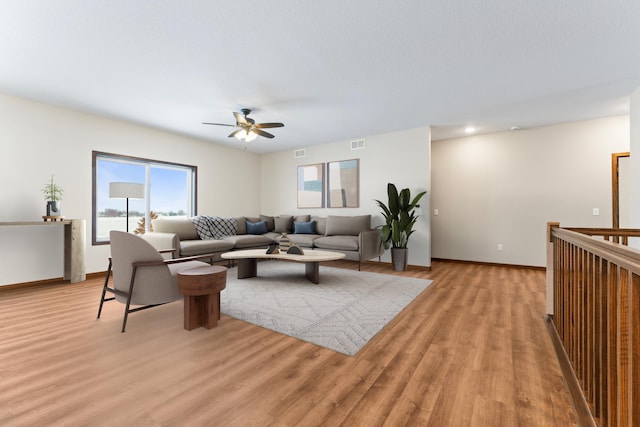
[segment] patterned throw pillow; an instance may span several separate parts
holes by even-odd
[[[211,217],[209,225],[213,235],[215,239],[222,239],[223,237],[236,235],[237,231],[237,222],[235,218],[231,218]]]
[[[213,239],[213,236],[209,228],[208,219],[204,216],[196,216],[191,218],[192,221],[200,239],[204,240]]]
[[[237,230],[237,223],[235,218],[225,218],[210,216],[197,216],[191,218],[200,239],[204,240],[215,239],[219,240],[227,236],[232,236],[236,234]]]

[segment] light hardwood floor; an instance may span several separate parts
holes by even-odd
[[[107,302],[101,319],[95,319],[103,280],[0,291],[0,425],[5,426],[295,426],[567,426],[576,425],[573,408],[544,324],[544,272],[538,270],[434,261],[431,271],[410,271],[402,274],[431,279],[435,282],[364,347],[355,357],[350,357],[222,315],[218,328],[208,330],[201,328],[188,332],[182,328],[182,305],[181,301],[130,315],[126,333],[120,333],[123,304]],[[370,263],[362,268],[369,271],[391,273],[390,265]],[[357,269],[356,264],[342,261],[328,265]]]

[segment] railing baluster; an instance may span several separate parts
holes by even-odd
[[[547,277],[553,281],[553,290],[548,297],[553,299],[548,307],[553,308],[552,324],[556,332],[555,339],[561,343],[580,387],[586,404],[584,411],[589,410],[598,426],[640,426],[640,252],[626,247],[629,237],[640,237],[640,230],[622,229],[561,229],[557,223],[549,223],[549,247],[553,250],[549,267],[554,269],[553,274]]]
[[[617,386],[617,409],[619,425],[624,426],[628,425],[628,411],[630,375],[630,362],[629,357],[630,353],[629,302],[629,287],[631,283],[628,270],[620,268],[619,273],[618,301],[617,320],[618,327],[616,333],[616,339],[618,347],[617,358],[617,373],[618,377]]]
[[[630,309],[629,317],[631,342],[630,345],[630,362],[631,360],[630,373],[631,376],[629,386],[630,390],[629,394],[630,396],[629,401],[631,405],[630,425],[637,425],[640,421],[640,275],[633,273],[630,285],[629,305]]]

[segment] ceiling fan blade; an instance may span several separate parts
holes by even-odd
[[[238,124],[245,125],[249,125],[249,124],[246,118],[243,114],[237,112],[233,112],[233,114],[235,117]]]
[[[284,127],[284,124],[282,123],[259,123],[261,124],[256,124],[255,127],[260,128],[273,128]]]
[[[274,135],[271,134],[267,132],[263,131],[256,127],[257,128],[255,128],[251,130],[261,136],[268,138],[274,138]]]
[[[232,127],[236,127],[236,125],[224,124],[218,123],[214,123],[204,122],[201,124],[212,125],[225,126]]]
[[[245,131],[243,128],[241,128],[237,130],[228,135],[229,138],[234,137],[239,133]]]

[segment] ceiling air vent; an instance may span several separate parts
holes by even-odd
[[[365,149],[365,139],[359,139],[361,140],[357,140],[351,141],[351,150]]]
[[[294,158],[302,158],[306,156],[306,150],[304,149],[294,150]]]

